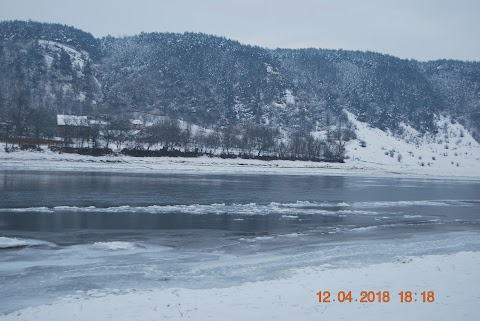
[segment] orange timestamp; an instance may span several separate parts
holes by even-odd
[[[371,303],[377,302],[380,303],[386,303],[391,302],[391,299],[397,302],[404,303],[418,302],[427,303],[433,303],[435,300],[435,295],[434,291],[401,291],[392,296],[391,297],[390,291],[361,291],[360,293],[352,294],[352,291],[338,291],[336,295],[329,291],[317,291],[318,302],[323,303],[339,302],[340,303],[348,302]]]

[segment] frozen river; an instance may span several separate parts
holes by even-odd
[[[394,260],[401,256],[449,253],[480,250],[480,182],[468,181],[330,176],[237,175],[194,175],[22,172],[0,171],[0,303],[0,314],[26,307],[50,302],[57,297],[91,289],[113,288],[117,289],[138,288],[184,287],[191,288],[222,287],[248,282],[286,276],[291,269],[309,266],[323,266],[331,268]]]

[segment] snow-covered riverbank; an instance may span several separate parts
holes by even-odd
[[[472,159],[467,165],[446,167],[442,166],[420,166],[416,164],[392,163],[371,160],[347,159],[345,163],[327,163],[303,161],[269,161],[238,159],[227,159],[203,157],[197,158],[183,158],[161,157],[139,158],[124,156],[110,156],[96,157],[73,154],[60,154],[47,150],[41,152],[18,151],[9,153],[0,150],[0,170],[35,170],[78,171],[118,172],[133,173],[152,173],[217,174],[225,173],[234,174],[264,174],[307,175],[350,175],[373,176],[388,176],[444,178],[480,179],[480,167],[475,165],[476,160]]]
[[[346,175],[442,178],[480,179],[480,145],[463,126],[445,117],[438,117],[437,122],[438,132],[434,134],[421,134],[406,125],[402,125],[404,135],[400,136],[372,127],[366,123],[358,121],[352,113],[347,114],[355,129],[357,139],[349,141],[346,146],[346,159],[344,164],[302,161],[265,161],[255,160],[210,158],[206,156],[197,158],[187,158],[159,157],[139,158],[124,156],[113,156],[95,157],[72,154],[61,154],[48,150],[47,146],[43,146],[43,152],[15,151],[8,154],[0,147],[0,170],[31,170],[86,171],[141,173],[160,173],[221,174],[225,173],[232,174],[278,173],[286,175]]]
[[[480,264],[480,252],[461,252],[456,254],[406,258],[398,258],[391,262],[360,267],[333,269],[326,266],[296,270],[291,277],[283,279],[249,283],[227,288],[199,289],[187,289],[177,288],[142,290],[96,290],[82,292],[60,299],[52,304],[28,308],[6,315],[0,316],[0,320],[51,320],[115,320],[119,321],[168,319],[173,320],[189,319],[196,320],[386,320],[478,320],[477,308],[480,301],[477,286],[480,282],[480,274],[477,269]],[[390,291],[390,302],[360,303],[360,291]],[[333,302],[339,291],[352,291],[352,302]],[[318,303],[317,291],[330,291],[332,303]],[[400,303],[399,291],[412,291],[412,303]],[[434,303],[423,302],[422,291],[434,291]]]

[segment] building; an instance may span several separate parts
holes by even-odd
[[[89,127],[94,129],[103,130],[107,130],[108,128],[109,123],[104,121],[89,119],[91,120],[88,120]]]
[[[65,115],[57,114],[57,136],[64,138],[64,145],[69,145],[73,143],[72,139],[80,139],[83,143],[83,141],[93,139],[97,139],[99,134],[104,131],[108,129],[109,122],[92,119],[87,116],[83,116]]]
[[[66,140],[73,138],[88,137],[90,128],[90,125],[87,116],[83,116],[65,115],[57,114],[57,136],[62,137]]]
[[[143,123],[141,120],[135,119],[136,120],[131,120],[131,129],[135,130],[139,130],[143,129],[144,124]]]

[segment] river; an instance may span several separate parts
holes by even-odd
[[[51,302],[58,297],[92,289],[113,288],[117,289],[177,287],[198,288],[230,286],[241,283],[288,276],[293,269],[311,266],[339,267],[389,261],[408,255],[443,254],[480,249],[480,181],[334,176],[257,175],[188,175],[2,171],[0,177],[0,313],[7,313],[29,306]]]

